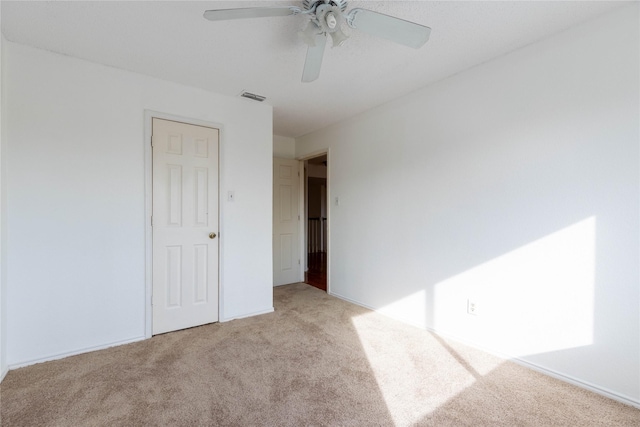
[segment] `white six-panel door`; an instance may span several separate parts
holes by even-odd
[[[298,245],[299,239],[299,204],[298,185],[299,181],[298,170],[299,161],[295,160],[279,158],[274,158],[273,173],[273,236],[274,286],[294,283],[300,281],[300,265]]]
[[[218,321],[218,176],[218,159],[219,133],[216,129],[154,118],[152,127],[153,175],[153,215],[152,219],[153,239],[153,307],[153,335]]]

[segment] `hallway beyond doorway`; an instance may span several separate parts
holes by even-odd
[[[305,283],[327,292],[327,257],[325,252],[308,253],[308,270],[305,274]]]

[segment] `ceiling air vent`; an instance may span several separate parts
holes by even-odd
[[[263,96],[251,93],[245,91],[243,92],[242,92],[240,96],[243,97],[256,101],[261,102],[265,100],[266,98]]]

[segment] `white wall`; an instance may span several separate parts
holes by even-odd
[[[276,135],[273,135],[273,157],[285,158],[290,159],[295,159],[295,139],[293,138]]]
[[[340,204],[331,210],[331,289],[335,294],[413,323],[521,360],[635,404],[640,403],[640,351],[639,240],[640,230],[639,117],[639,43],[638,4],[625,8],[462,73],[396,101],[297,140],[297,157],[331,147],[331,198],[340,197]],[[479,315],[467,315],[467,299],[478,303]]]
[[[6,42],[4,128],[6,140],[8,248],[7,306],[7,362],[12,366],[144,337],[145,329],[144,113],[146,109],[221,124],[221,196],[233,189],[237,199],[231,203],[221,197],[221,321],[272,310],[272,264],[271,253],[272,107],[224,96]]]

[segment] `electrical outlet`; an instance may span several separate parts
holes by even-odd
[[[478,315],[479,306],[478,305],[477,301],[476,301],[472,299],[468,299],[467,302],[467,313],[471,315]]]

